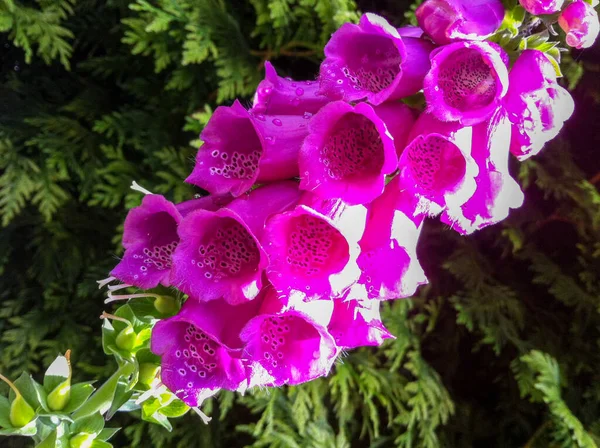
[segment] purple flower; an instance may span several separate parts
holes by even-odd
[[[422,113],[411,132],[410,141],[400,158],[400,183],[402,189],[420,199],[420,203],[417,208],[420,213],[426,213],[432,216],[438,213],[445,207],[459,207],[467,201],[473,194],[476,188],[475,178],[478,173],[478,166],[471,156],[472,134],[472,128],[464,126],[457,122],[444,122],[437,119],[430,113]]]
[[[479,167],[479,172],[475,179],[477,186],[475,193],[463,204],[459,207],[450,206],[442,213],[441,220],[450,225],[455,230],[462,234],[469,234],[482,228],[501,221],[507,217],[510,209],[515,209],[522,205],[524,197],[519,185],[510,175],[508,168],[508,161],[510,142],[511,125],[503,111],[499,110],[491,119],[472,128],[471,155]]]
[[[426,0],[416,11],[416,16],[420,26],[433,40],[436,44],[443,45],[460,40],[482,40],[491,35],[500,27],[504,17],[504,8],[501,0]]]
[[[320,68],[320,91],[332,99],[342,99],[348,102],[366,98],[373,104],[377,105],[391,99],[397,99],[411,95],[421,90],[424,76],[430,68],[429,55],[434,46],[423,38],[403,37],[382,17],[369,13],[362,16],[358,25],[347,23],[343,25],[334,33],[324,49],[326,57]]]
[[[386,329],[381,320],[380,313],[380,301],[374,300],[362,300],[356,299],[351,288],[344,298],[334,301],[333,315],[327,328],[329,332],[335,340],[337,346],[342,349],[350,349],[365,346],[378,346],[382,344],[385,339],[394,338],[394,336]]]
[[[519,2],[524,9],[530,13],[534,15],[539,15],[552,14],[560,11],[565,0],[519,0]]]
[[[172,255],[179,242],[177,228],[182,218],[182,214],[194,209],[216,210],[220,205],[227,203],[228,197],[214,197],[210,196],[185,202],[175,205],[160,195],[149,194],[144,197],[141,205],[132,209],[127,216],[124,226],[123,246],[126,250],[122,259],[110,274],[122,282],[144,289],[154,288],[159,284],[169,287],[172,262]]]
[[[559,25],[566,34],[566,41],[569,46],[579,49],[584,48],[588,48],[592,46],[600,33],[600,25],[597,13],[593,7],[585,1],[577,0],[565,7],[558,19]]]
[[[370,105],[363,103],[352,106],[341,101],[337,101],[328,104],[314,116],[309,125],[309,133],[302,146],[299,157],[299,163],[301,175],[300,188],[314,193],[324,198],[338,198],[352,205],[368,203],[383,192],[385,176],[396,170],[398,162],[394,141],[386,126]]]
[[[431,69],[425,78],[424,85],[424,92],[428,105],[428,111],[432,112],[440,121],[459,121],[465,125],[472,125],[487,119],[498,107],[508,88],[507,56],[498,45],[485,42],[457,42],[433,51],[431,61]]]
[[[395,299],[413,295],[419,285],[426,284],[427,280],[417,257],[416,248],[425,215],[420,208],[418,196],[404,189],[400,182],[401,178],[397,175],[386,187],[382,195],[370,204],[366,228],[360,244],[362,250],[357,262],[361,270],[360,284],[364,290],[365,298],[374,299]],[[357,294],[358,288],[352,293]]]
[[[173,256],[173,266],[171,283],[185,293],[201,301],[215,300],[222,297],[228,302],[234,304],[253,299],[258,293],[262,284],[262,272],[268,264],[267,255],[260,243],[267,218],[272,214],[282,212],[294,206],[300,197],[296,182],[287,181],[268,185],[254,190],[250,193],[231,202],[228,206],[216,211],[195,211],[186,216],[181,223],[178,230],[181,240]]]
[[[356,261],[360,250],[358,243],[363,234],[366,217],[366,208],[362,206],[350,206],[338,199],[323,199],[306,192],[295,209],[272,217],[266,227],[264,240],[265,248],[269,256],[270,263],[267,269],[267,276],[277,291],[288,293],[293,289],[301,291],[311,298],[338,296],[358,279],[360,273]]]
[[[285,295],[280,297],[273,288],[267,287],[262,294],[264,298],[260,313],[248,322],[239,336],[245,344],[244,356],[250,364],[249,369],[253,377],[250,385],[281,386],[285,384],[294,385],[315,379],[328,373],[338,353],[333,337],[328,333],[326,326],[334,309],[331,301],[318,300],[303,306],[301,298],[298,303],[302,309],[297,309],[294,305],[295,300]]]
[[[416,26],[407,25],[396,29],[398,33],[401,37],[408,37],[419,38],[423,36],[424,32],[420,27]]]
[[[239,338],[239,334],[244,325],[257,314],[261,302],[255,301],[233,307],[222,300],[204,302],[188,299],[177,315],[158,322],[152,330],[151,345],[152,352],[161,357],[161,381],[179,398],[191,407],[199,406],[207,391],[215,391],[221,389],[244,391],[248,385],[246,372],[241,357],[243,344]]]
[[[213,194],[230,194],[238,196],[249,190],[255,182],[268,182],[290,178],[298,175],[298,151],[307,132],[307,123],[310,116],[282,115],[267,116],[260,113],[249,112],[236,100],[231,107],[221,106],[217,108],[200,136],[204,143],[198,152],[194,169],[186,181],[202,188]]]
[[[541,52],[537,50],[525,50],[514,64],[509,75],[510,87],[503,103],[512,124],[511,152],[521,161],[539,153],[546,143],[557,136],[566,120],[570,118],[574,110],[574,104],[570,94],[562,87],[558,85],[554,68],[548,58]]]
[[[256,114],[275,115],[295,115],[314,114],[329,101],[327,97],[318,93],[319,85],[318,81],[296,81],[291,79],[278,76],[276,70],[269,61],[265,61],[265,79],[259,84],[255,94],[252,109]]]

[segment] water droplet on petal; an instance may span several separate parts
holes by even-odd
[[[311,118],[313,114],[309,112],[304,112],[303,117],[305,119],[309,119]]]
[[[279,119],[274,119],[273,118],[272,123],[277,126],[282,126],[282,121]]]
[[[302,88],[298,87],[295,92],[297,94],[295,95],[302,96],[304,92],[304,90]]]
[[[261,121],[265,121],[265,116],[261,114],[258,114],[254,117],[257,119]]]

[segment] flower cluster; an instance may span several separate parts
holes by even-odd
[[[176,288],[189,297],[176,315],[158,322],[152,331],[151,350],[161,358],[160,381],[188,405],[195,406],[221,389],[244,392],[248,387],[295,385],[327,374],[342,350],[377,344],[392,336],[382,324],[379,313],[380,301],[408,297],[427,280],[417,257],[417,243],[425,218],[437,216],[457,232],[465,235],[500,221],[523,203],[523,194],[508,170],[510,152],[521,161],[539,152],[547,141],[555,137],[574,109],[570,94],[558,84],[554,66],[545,54],[537,50],[522,50],[511,67],[507,53],[497,44],[485,40],[500,28],[505,14],[501,0],[428,0],[416,10],[420,27],[395,28],[380,16],[365,13],[358,24],[344,24],[330,37],[317,80],[299,81],[280,77],[270,63],[265,63],[266,77],[258,87],[250,110],[238,102],[217,108],[200,137],[204,140],[188,182],[209,192],[208,196],[175,205],[160,195],[148,194],[126,219],[123,243],[126,253],[110,275],[123,283],[109,288],[112,292],[131,285],[143,289],[161,286]],[[581,34],[590,11],[577,0],[567,6],[558,20],[575,46],[591,39]],[[423,91],[425,110],[411,109],[403,99]],[[521,1],[524,7],[537,13],[552,2]]]

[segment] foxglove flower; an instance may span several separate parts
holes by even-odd
[[[282,212],[294,206],[300,197],[296,182],[286,181],[268,185],[254,190],[250,193],[231,202],[228,206],[216,211],[207,211],[201,210],[190,213],[180,224],[178,233],[181,240],[173,256],[173,266],[171,283],[185,293],[203,301],[223,298],[230,303],[234,304],[253,299],[258,293],[262,285],[262,272],[268,264],[267,255],[260,243],[267,218],[272,214]]]
[[[288,293],[293,289],[301,291],[311,298],[337,296],[358,279],[360,273],[356,261],[360,250],[358,243],[363,234],[366,217],[366,208],[362,206],[349,206],[339,199],[327,200],[306,192],[295,209],[272,217],[266,226],[264,243],[270,262],[266,275],[277,291]]]
[[[428,105],[428,110],[440,120],[445,121],[458,121],[467,126],[475,124],[485,120],[498,108],[507,91],[508,85],[507,55],[498,45],[485,42],[457,42],[438,49],[432,53],[431,68],[424,81],[424,92]]]
[[[337,346],[342,349],[351,349],[363,346],[380,346],[386,338],[387,339],[395,337],[386,329],[381,320],[380,313],[380,301],[374,300],[359,300],[355,298],[352,290],[349,290],[344,299],[335,299],[333,313],[330,322],[327,328],[329,332],[335,340]]]
[[[398,34],[402,37],[408,37],[419,38],[423,36],[424,32],[420,27],[416,26],[407,25],[399,28],[397,28]]]
[[[534,15],[541,15],[552,14],[560,11],[565,0],[519,0],[519,2],[524,9],[530,13]]]
[[[524,198],[523,194],[518,184],[511,176],[508,170],[508,161],[510,142],[511,125],[504,111],[499,110],[491,119],[472,128],[472,136],[471,155],[479,167],[479,172],[475,179],[477,186],[475,193],[461,207],[448,207],[441,216],[441,220],[450,225],[455,230],[462,234],[469,234],[484,227],[500,222],[508,216],[509,210],[517,208],[522,205]]]
[[[301,175],[300,188],[314,193],[324,198],[339,198],[352,205],[368,203],[383,192],[385,176],[396,170],[398,162],[394,141],[385,124],[370,105],[363,103],[352,106],[341,101],[336,101],[328,104],[310,121],[308,137],[304,141],[299,157],[299,163]]]
[[[248,322],[239,336],[245,344],[244,355],[250,364],[249,369],[256,377],[251,380],[252,385],[278,386],[299,384],[328,374],[338,353],[333,337],[329,334],[326,328],[333,310],[333,302],[323,300],[314,301],[307,305],[302,305],[302,299],[297,301],[285,295],[279,295],[272,287],[266,287],[263,293],[264,297],[259,314]],[[303,310],[293,306],[296,301]]]
[[[297,157],[299,149],[307,133],[307,123],[310,116],[284,115],[275,115],[267,116],[260,113],[250,113],[236,100],[231,107],[221,106],[217,108],[200,136],[204,143],[198,152],[194,169],[186,181],[202,188],[213,194],[230,194],[238,196],[249,190],[255,182],[262,183],[291,178],[298,175]]]
[[[274,115],[299,115],[301,116],[314,114],[329,101],[327,97],[318,93],[319,85],[318,81],[296,81],[289,78],[283,78],[277,75],[277,72],[270,62],[265,61],[265,79],[259,84],[255,94],[252,109],[255,114]]]
[[[417,207],[419,211],[434,216],[446,207],[459,207],[463,204],[472,196],[476,189],[475,178],[480,170],[471,155],[472,139],[472,128],[464,126],[457,122],[444,122],[437,119],[430,113],[423,113],[416,122],[409,138],[410,142],[400,157],[400,188],[420,199],[420,203]]]
[[[511,152],[521,161],[539,153],[546,143],[557,136],[566,120],[570,118],[574,110],[574,103],[569,93],[562,87],[558,85],[555,70],[548,58],[541,52],[537,50],[524,50],[512,67],[510,74],[510,88],[504,100],[504,106],[512,123]]]
[[[460,40],[483,40],[493,34],[500,26],[504,17],[504,8],[501,0],[426,0],[416,11],[416,17],[420,26],[432,39],[436,44],[443,45]]]
[[[177,228],[183,216],[193,209],[215,210],[228,202],[229,198],[225,197],[214,197],[210,196],[188,201],[175,205],[160,195],[149,194],[144,197],[140,206],[132,209],[129,213],[124,223],[123,245],[126,250],[122,259],[110,275],[127,284],[136,286],[143,289],[155,288],[159,283],[165,286],[170,286],[170,275],[172,264],[172,255],[179,242]]]
[[[569,46],[579,49],[592,47],[600,32],[600,25],[598,15],[593,6],[582,0],[576,0],[564,9],[558,18],[559,25],[566,34],[566,41]]]
[[[220,389],[244,391],[248,387],[246,371],[241,359],[243,343],[239,338],[240,331],[246,323],[257,314],[261,302],[255,301],[233,307],[222,300],[202,303],[190,297],[176,316],[158,322],[152,330],[151,345],[152,352],[161,357],[161,380],[174,394],[188,405],[193,407],[201,405],[202,398]]]
[[[362,273],[358,283],[364,288],[365,299],[393,299],[411,296],[419,285],[426,284],[427,280],[415,252],[425,216],[423,207],[419,202],[418,196],[404,189],[400,182],[400,177],[396,176],[386,187],[382,195],[370,204],[367,223],[364,235],[360,242],[361,253],[357,261]],[[358,287],[353,292],[356,296]]]
[[[322,93],[335,100],[354,101],[366,98],[371,103],[377,105],[387,100],[402,98],[413,94],[422,89],[424,76],[430,68],[429,55],[433,47],[427,40],[410,37],[403,37],[382,17],[369,13],[362,16],[358,25],[347,23],[343,25],[334,33],[324,49],[326,57],[320,68],[320,88]]]

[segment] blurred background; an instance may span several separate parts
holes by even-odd
[[[128,189],[132,181],[180,202],[202,192],[182,182],[192,169],[200,132],[215,107],[240,97],[246,106],[263,74],[263,63],[269,59],[283,76],[314,80],[326,41],[342,22],[356,21],[362,12],[380,13],[397,26],[413,21],[415,4],[406,0],[0,0],[0,372],[14,378],[24,370],[38,377],[57,354],[71,348],[76,380],[107,378],[115,369],[114,361],[102,352],[99,314],[106,308],[95,281],[106,277],[120,255],[122,224],[128,209],[139,204],[141,195]],[[431,283],[411,299],[397,301],[384,309],[384,322],[397,338],[380,348],[355,350],[343,358],[329,377],[297,387],[255,392],[242,397],[224,392],[206,405],[214,420],[205,427],[194,414],[175,421],[172,433],[143,421],[134,414],[118,414],[110,425],[124,427],[112,443],[126,447],[443,447],[587,447],[600,442],[600,145],[600,46],[564,55],[564,85],[572,90],[577,110],[558,138],[537,157],[513,168],[526,194],[525,204],[504,222],[463,238],[435,220],[427,221],[418,254]],[[29,439],[2,439],[0,447],[26,447]]]

